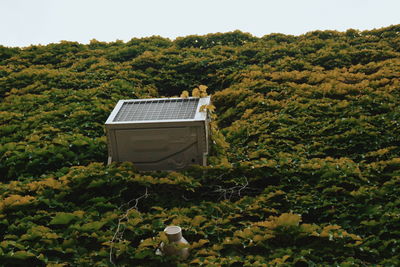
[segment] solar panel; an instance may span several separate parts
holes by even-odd
[[[119,111],[113,120],[114,122],[131,121],[163,120],[188,119],[193,119],[196,113],[196,109],[198,105],[199,99],[197,98],[192,98],[188,99],[168,99],[146,100],[140,100],[129,102],[124,102]]]

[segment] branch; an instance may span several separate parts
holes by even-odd
[[[216,186],[219,188],[215,190],[212,192],[219,193],[220,193],[220,195],[219,199],[224,196],[224,200],[229,200],[231,199],[233,195],[237,194],[240,198],[243,190],[247,189],[248,185],[249,185],[248,181],[246,177],[244,177],[244,183],[243,183],[239,185],[228,188],[222,188],[222,186]]]
[[[109,260],[111,264],[115,266],[115,264],[113,261],[114,244],[117,240],[118,242],[122,240],[124,232],[126,228],[125,228],[121,231],[122,224],[129,221],[128,215],[129,217],[129,212],[134,209],[138,209],[139,200],[146,198],[149,196],[147,186],[144,194],[137,198],[131,200],[126,203],[123,204],[117,209],[122,211],[123,207],[127,206],[128,208],[123,215],[119,218],[117,228],[110,242],[110,247]],[[129,207],[133,201],[135,202],[133,206]]]

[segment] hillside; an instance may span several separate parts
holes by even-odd
[[[317,266],[336,265],[345,266],[400,266],[400,36],[400,25],[369,31],[315,31],[299,36],[272,34],[259,38],[238,31],[227,33],[183,37],[172,41],[161,36],[108,43],[93,40],[87,45],[65,41],[55,44],[17,48],[0,47],[0,265],[7,266],[171,266],[177,265],[246,266]],[[130,162],[106,166],[107,150],[104,122],[119,99],[175,96],[205,84],[216,108],[213,118],[212,150],[207,167],[194,166],[182,172],[139,173]],[[162,231],[169,224],[180,225],[192,247],[187,261],[154,255],[154,251],[163,238]]]

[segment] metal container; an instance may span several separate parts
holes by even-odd
[[[198,98],[192,97],[188,98],[168,98],[146,99],[120,100],[105,123],[106,127],[108,144],[108,162],[119,162],[128,161],[133,162],[138,170],[179,170],[193,164],[206,166],[206,157],[208,153],[209,120],[206,111],[200,111],[201,107],[210,104],[210,97]]]

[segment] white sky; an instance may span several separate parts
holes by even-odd
[[[299,35],[309,31],[326,29],[344,31],[350,28],[362,30],[378,28],[400,23],[400,0],[241,0],[87,0],[0,0],[0,45],[9,46],[27,46],[31,44],[45,44],[57,42],[64,40],[87,43],[92,39],[108,42],[118,40],[128,41],[134,37],[143,37],[157,35],[174,39],[179,36],[233,31],[237,29],[258,36],[262,36],[271,33],[279,33]]]

